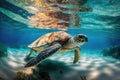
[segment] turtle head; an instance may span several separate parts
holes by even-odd
[[[74,36],[74,42],[77,43],[78,46],[80,46],[87,42],[88,42],[88,40],[87,36],[82,34],[77,34],[79,35]]]

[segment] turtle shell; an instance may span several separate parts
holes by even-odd
[[[45,45],[50,44],[54,42],[64,42],[70,38],[71,37],[68,33],[61,31],[57,31],[59,32],[54,32],[46,34],[40,37],[27,47],[30,47],[31,48],[44,46]]]

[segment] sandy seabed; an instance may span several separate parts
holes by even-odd
[[[120,80],[120,61],[109,57],[105,57],[101,55],[97,55],[89,52],[85,53],[81,53],[81,57],[78,63],[74,64],[72,63],[74,56],[73,51],[70,52],[61,54],[56,54],[50,57],[41,63],[41,64],[40,68],[45,70],[49,73],[51,80],[81,80],[81,76],[86,76],[87,80]],[[30,50],[20,49],[8,49],[8,55],[9,56],[0,58],[0,77],[4,78],[6,80],[13,80],[17,71],[20,70],[26,70],[26,68],[24,68],[24,64],[26,63],[24,60],[25,56],[29,51]]]

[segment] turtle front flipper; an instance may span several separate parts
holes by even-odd
[[[79,62],[78,61],[80,57],[80,50],[78,46],[77,48],[75,48],[74,60],[73,63]]]
[[[37,64],[41,61],[52,55],[56,52],[61,48],[61,45],[58,43],[56,43],[46,49],[42,51],[34,58],[29,61],[25,66],[26,67],[28,67],[33,66]]]

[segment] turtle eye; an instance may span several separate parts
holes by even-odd
[[[78,38],[84,38],[84,36],[82,35],[78,35]]]

